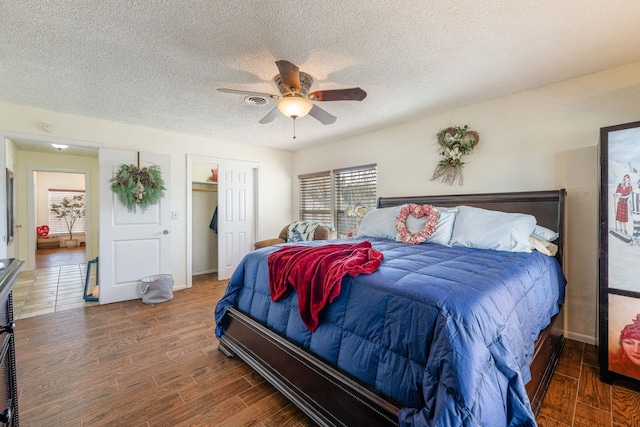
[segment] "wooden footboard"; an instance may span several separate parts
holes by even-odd
[[[247,363],[321,426],[398,426],[397,415],[400,405],[387,399],[286,340],[282,337],[235,309],[231,307],[226,314],[229,318],[228,328],[220,339],[219,350],[229,357],[238,356]],[[539,410],[564,344],[562,314],[555,316],[550,325],[541,333],[536,345],[534,358],[530,366],[532,377],[526,388],[534,414]]]
[[[563,311],[561,310],[552,320],[549,326],[541,332],[537,342],[533,359],[530,365],[532,379],[526,385],[526,390],[529,397],[533,413],[537,414],[542,404],[545,395],[564,345],[564,330]]]
[[[220,339],[219,349],[228,356],[235,354],[246,362],[259,373],[316,422],[323,426],[398,426],[397,413],[400,407],[359,383],[256,322],[237,310],[230,308],[226,315],[230,320],[227,330]]]

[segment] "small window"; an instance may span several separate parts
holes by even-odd
[[[366,212],[375,208],[376,204],[377,176],[377,165],[366,165],[364,166],[334,170],[335,188],[336,199],[335,200],[335,224],[337,230],[338,238],[342,238],[346,237],[351,233],[356,234],[361,221]]]
[[[377,164],[367,165],[309,174],[299,176],[299,195],[300,219],[318,221],[336,227],[338,238],[348,237],[350,233],[356,234],[363,216],[370,210],[375,208],[377,200]]]
[[[299,175],[300,220],[318,221],[328,225],[332,225],[331,192],[331,176],[329,171],[312,174]]]

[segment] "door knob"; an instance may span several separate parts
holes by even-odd
[[[163,234],[166,234],[164,235],[169,234],[169,232],[166,228],[163,232]]]
[[[23,227],[19,224],[16,224],[15,227],[16,228],[20,228]]]

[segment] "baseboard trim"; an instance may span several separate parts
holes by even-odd
[[[576,332],[565,331],[566,337],[566,338],[585,343],[593,345],[597,345],[597,341],[595,337],[583,334],[575,333]]]

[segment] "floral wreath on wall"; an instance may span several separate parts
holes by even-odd
[[[164,194],[165,189],[159,166],[153,166],[140,168],[139,166],[122,164],[118,172],[115,177],[111,179],[111,189],[117,196],[119,201],[132,213],[136,213],[136,206],[139,206],[144,213],[149,206],[156,205]]]
[[[462,168],[465,163],[461,160],[463,156],[471,153],[479,141],[479,136],[477,132],[470,130],[466,124],[464,127],[449,127],[436,134],[440,147],[439,154],[443,157],[438,164],[431,179],[433,181],[439,181],[448,185],[453,185],[457,179],[459,186],[463,184]]]

